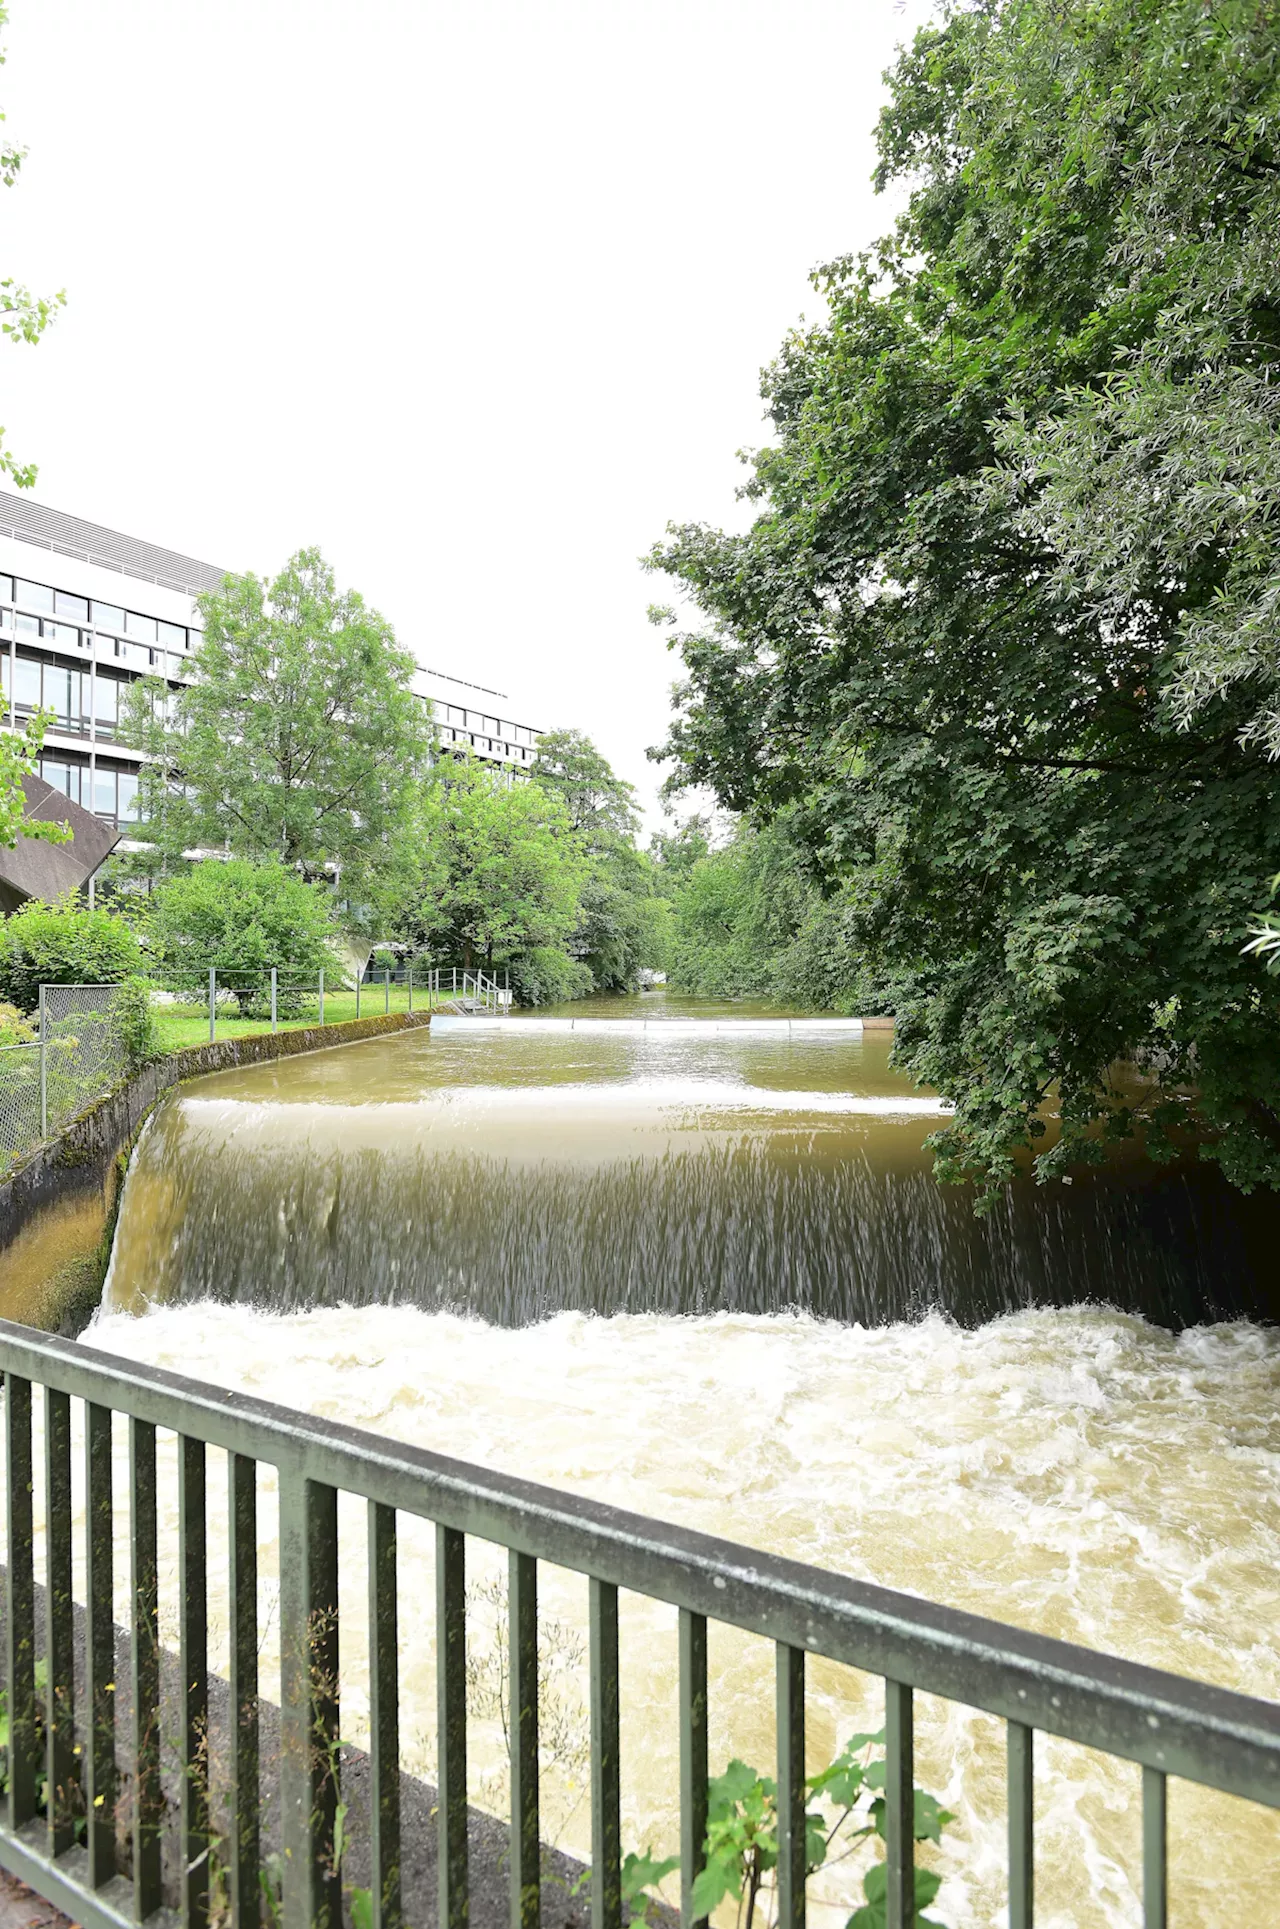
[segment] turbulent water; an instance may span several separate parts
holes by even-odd
[[[882,1040],[817,1035],[557,1032],[512,1022],[502,1028],[387,1041],[203,1082],[165,1104],[128,1180],[108,1305],[87,1342],[707,1531],[1264,1696],[1280,1697],[1280,1334],[1247,1320],[1194,1325],[1214,1310],[1264,1309],[1274,1222],[1232,1210],[1211,1171],[1157,1174],[1130,1158],[1064,1192],[1025,1188],[997,1219],[975,1226],[963,1197],[936,1190],[920,1144],[939,1112],[887,1069]],[[1037,1922],[1048,1929],[1139,1923],[1139,1771],[1042,1738],[1037,1759]],[[1003,1923],[1005,1746],[999,1723],[922,1697],[917,1774],[958,1815],[938,1863],[947,1880],[930,1914],[957,1929]],[[1274,1920],[1280,1833],[1268,1812],[1171,1785],[1172,1921],[1184,1929]],[[674,1612],[627,1596],[622,1603],[624,1844],[674,1849],[677,1769]],[[587,1849],[583,1580],[552,1573],[543,1583],[543,1634],[552,1686],[547,1816],[566,1846]],[[767,1767],[773,1750],[772,1654],[762,1643],[720,1630],[710,1649],[712,1766],[737,1754]],[[405,1765],[429,1773],[433,1763],[432,1544],[410,1523],[400,1543]],[[472,1546],[473,1798],[503,1807],[496,1626],[503,1593],[497,1551]],[[815,1660],[808,1688],[809,1767],[818,1768],[853,1729],[878,1726],[877,1684]],[[343,1732],[359,1740],[365,1712],[363,1512],[343,1503]],[[273,1692],[274,1505],[263,1477],[264,1690]],[[856,1863],[813,1880],[821,1920],[841,1924],[860,1887]],[[170,1442],[165,1494],[171,1549],[176,1507]],[[167,1625],[177,1625],[173,1571],[164,1577]]]

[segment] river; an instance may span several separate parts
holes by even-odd
[[[1241,1689],[1280,1697],[1276,1643],[1280,1533],[1280,1341],[1263,1319],[1274,1284],[1275,1214],[1261,1204],[1234,1205],[1209,1167],[1157,1172],[1130,1151],[1064,1190],[1023,1186],[986,1222],[933,1184],[922,1142],[942,1111],[888,1068],[885,1036],[782,1025],[713,1029],[723,1018],[599,1027],[577,1006],[572,1027],[534,1019],[452,1026],[202,1080],[166,1100],[141,1143],[128,1181],[107,1298],[88,1342],[579,1492]],[[1039,1754],[1037,1922],[1049,1929],[1140,1922],[1138,1772],[1051,1742]],[[956,1929],[1002,1922],[1005,1757],[998,1723],[922,1698],[917,1775],[958,1814],[938,1864],[947,1879],[931,1914]],[[1280,1838],[1272,1815],[1175,1784],[1171,1794],[1173,1920],[1187,1929],[1273,1918]],[[623,1600],[623,1770],[625,1846],[673,1845],[676,1761],[674,1614],[631,1597]],[[566,1847],[590,1841],[583,1778],[585,1584],[553,1573],[544,1586],[544,1631],[558,1728],[547,1810]],[[771,1658],[763,1644],[721,1631],[711,1639],[712,1765],[736,1753],[766,1766],[772,1751]],[[410,1526],[401,1545],[406,1765],[431,1771],[434,1676],[430,1543]],[[501,1568],[483,1547],[472,1560],[473,1798],[502,1806],[501,1743],[491,1706]],[[808,1697],[811,1770],[855,1728],[878,1726],[875,1683],[815,1662]],[[343,1732],[359,1740],[365,1714],[361,1515],[343,1511]],[[841,1924],[859,1886],[850,1868],[814,1878],[818,1920]],[[268,1624],[274,1583],[274,1511],[264,1478],[262,1590]],[[672,1000],[609,1004],[637,1021],[673,1010]],[[163,1583],[167,1626],[176,1612],[172,1571]],[[264,1690],[277,1663],[267,1634]],[[176,1520],[170,1455],[165,1506]]]

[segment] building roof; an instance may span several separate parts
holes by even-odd
[[[220,588],[226,570],[53,509],[11,492],[0,491],[0,534],[178,592],[190,594]]]
[[[6,915],[31,898],[51,899],[84,885],[120,840],[121,833],[35,775],[25,774],[22,783],[28,818],[66,822],[73,831],[73,841],[57,845],[22,836],[14,849],[0,849],[0,913]]]

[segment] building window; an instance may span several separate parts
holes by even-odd
[[[117,774],[118,805],[117,815],[119,824],[136,824],[138,820],[138,779],[135,774],[122,771]]]
[[[158,624],[158,641],[170,649],[184,651],[187,646],[187,633],[184,627],[160,620]]]
[[[15,615],[15,628],[19,634],[40,635],[40,623],[38,618],[20,612]]]
[[[154,645],[157,640],[157,619],[132,612],[126,614],[126,626],[129,636]]]
[[[85,646],[80,630],[63,623],[46,621],[42,627],[45,640],[63,647],[79,650]]]
[[[79,623],[87,623],[89,619],[89,607],[87,599],[64,591],[54,591],[54,606],[56,614]]]
[[[0,576],[0,597],[10,603],[14,601],[14,579],[10,576]]]
[[[17,601],[27,608],[52,614],[54,610],[53,590],[46,586],[19,580],[17,584]]]
[[[119,608],[94,601],[92,608],[94,625],[98,628],[121,632],[125,627],[124,612]]]
[[[99,766],[94,774],[93,793],[93,809],[96,814],[107,818],[114,822],[116,817],[116,772]]]
[[[86,767],[72,761],[42,756],[39,761],[39,773],[46,782],[79,805],[88,789],[88,771]]]
[[[114,737],[118,716],[118,695],[120,684],[116,679],[100,673],[95,679],[95,713],[97,734],[101,737]]]

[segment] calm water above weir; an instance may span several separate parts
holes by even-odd
[[[1273,1198],[1242,1202],[1208,1165],[1156,1170],[1132,1147],[1067,1186],[1021,1183],[990,1218],[975,1221],[967,1194],[936,1186],[923,1143],[944,1109],[888,1068],[889,1036],[753,1016],[751,1007],[684,1006],[661,997],[600,1001],[607,1023],[589,1005],[487,1025],[439,1018],[428,1033],[212,1076],[167,1101],[144,1139],[130,1179],[112,1279],[116,1303],[226,1299],[278,1307],[401,1302],[471,1311],[494,1323],[522,1325],[559,1310],[768,1313],[790,1306],[865,1325],[941,1309],[969,1324],[1021,1307],[1103,1300],[1173,1327],[1216,1315],[1271,1311],[1280,1216]]]
[[[920,1146],[939,1113],[888,1071],[883,1034],[595,1029],[576,1005],[573,1031],[515,1017],[492,1031],[455,1026],[205,1080],[166,1102],[139,1148],[126,1189],[108,1303],[85,1338],[91,1344],[660,1517],[1264,1696],[1280,1696],[1275,1573],[1280,1570],[1280,1334],[1248,1319],[1172,1332],[1188,1319],[1264,1306],[1270,1279],[1255,1255],[1277,1249],[1274,1208],[1231,1200],[1207,1168],[1156,1175],[1132,1154],[1065,1190],[1024,1188],[994,1220],[975,1225],[965,1197],[937,1190]],[[1138,1772],[1043,1737],[1037,1745],[1037,1923],[1044,1929],[1138,1929],[1141,1843]],[[935,1860],[946,1880],[930,1915],[956,1929],[996,1929],[1004,1921],[1005,1757],[999,1723],[920,1696],[917,1773],[958,1817]],[[675,1612],[622,1597],[623,1845],[678,1850]],[[1280,1827],[1269,1812],[1171,1785],[1171,1919],[1184,1929],[1274,1918]],[[584,1780],[586,1584],[552,1569],[538,1581],[560,1752],[544,1765],[544,1829],[571,1850],[591,1852]],[[426,1524],[400,1521],[403,1763],[428,1777],[434,1768],[434,1546]],[[709,1748],[717,1773],[734,1754],[767,1765],[774,1747],[772,1655],[767,1643],[711,1628]],[[354,1501],[340,1509],[343,1735],[361,1741],[368,1709],[364,1512]],[[879,1726],[878,1683],[814,1660],[805,1692],[810,1773],[853,1732]],[[480,1691],[500,1680],[504,1577],[498,1550],[470,1546],[468,1656]],[[471,1797],[502,1813],[506,1804],[502,1726],[482,1691],[470,1722]],[[277,1695],[275,1501],[264,1469],[259,1554],[264,1692]],[[840,1929],[862,1895],[858,1860],[818,1872],[809,1886],[814,1929]],[[210,1455],[210,1574],[226,1575],[223,1456]],[[173,1440],[161,1438],[165,1547],[178,1528]],[[165,1640],[177,1642],[173,1567],[160,1579]],[[226,1605],[217,1579],[210,1605],[215,1655],[225,1651]],[[117,1441],[117,1524],[128,1522],[124,1433]],[[128,1614],[128,1546],[117,1542],[118,1615]],[[611,1013],[664,1010],[658,1000],[607,1006]]]

